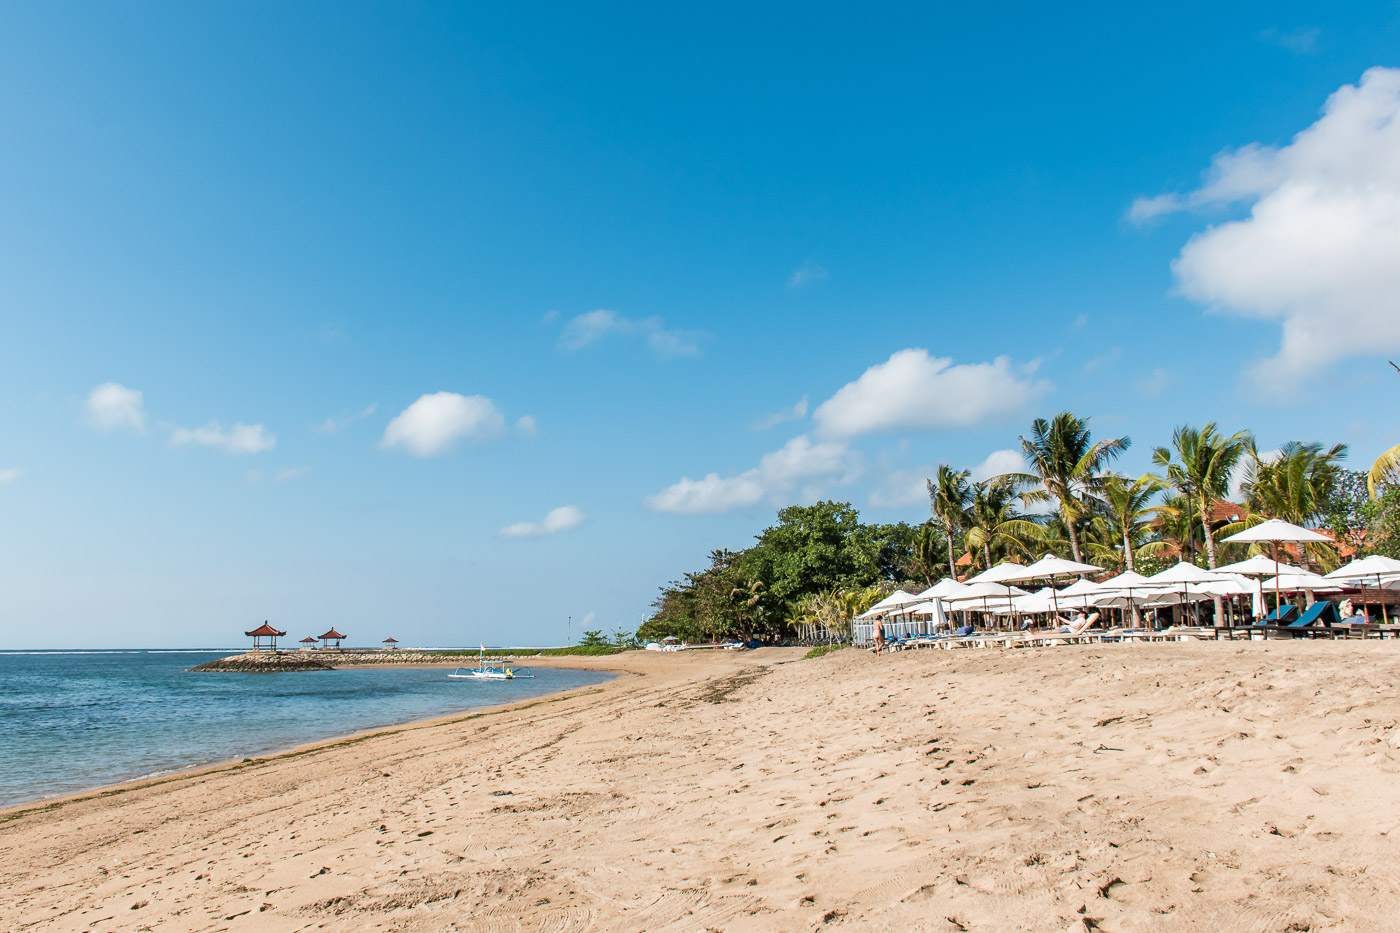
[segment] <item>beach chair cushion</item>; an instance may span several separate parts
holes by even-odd
[[[1297,607],[1290,604],[1277,607],[1261,624],[1274,625],[1289,624],[1293,622],[1297,619],[1298,613]]]
[[[1317,624],[1326,627],[1341,623],[1334,603],[1329,600],[1322,600],[1315,603],[1299,616],[1297,620],[1287,624],[1291,628],[1302,628]]]

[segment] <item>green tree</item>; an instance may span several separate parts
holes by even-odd
[[[1078,530],[1080,521],[1094,510],[1103,481],[1102,471],[1132,444],[1129,437],[1091,441],[1088,418],[1080,418],[1069,412],[1061,412],[1049,420],[1037,418],[1032,425],[1031,437],[1020,437],[1022,451],[1026,459],[1029,472],[1004,474],[1010,481],[1029,490],[1022,494],[1030,501],[1054,501],[1065,528],[1073,560],[1082,561]]]
[[[900,570],[903,576],[922,581],[925,588],[934,584],[945,566],[952,570],[942,531],[931,522],[927,522],[913,529],[909,539],[908,555]]]
[[[871,585],[881,579],[888,579],[899,566],[907,552],[910,529],[907,525],[861,525],[858,512],[847,503],[824,501],[808,506],[790,506],[778,511],[778,522],[759,534],[756,546],[750,549],[751,578],[764,580],[775,608],[785,610],[804,595],[822,590]]]
[[[1327,503],[1333,498],[1347,452],[1346,444],[1337,444],[1325,449],[1320,442],[1305,443],[1293,441],[1285,444],[1276,458],[1262,456],[1251,442],[1242,487],[1248,507],[1253,514],[1246,524],[1253,524],[1261,518],[1276,518],[1304,526],[1322,521]],[[1334,562],[1336,555],[1328,545],[1308,545],[1299,548],[1299,560],[1304,569],[1311,569],[1312,558],[1319,557],[1326,563]]]
[[[1017,555],[1027,551],[1029,542],[1039,539],[1045,529],[1020,514],[1016,509],[1019,499],[1012,484],[1006,481],[996,479],[989,481],[975,483],[972,487],[972,501],[967,513],[966,541],[970,551],[981,551],[984,568],[992,566],[994,552],[999,555]]]
[[[935,479],[926,480],[932,514],[943,529],[948,555],[950,576],[957,577],[952,568],[957,554],[954,545],[954,535],[965,527],[968,510],[971,505],[972,493],[969,481],[970,472],[966,470],[956,471],[946,464],[939,464]]]
[[[1114,563],[1128,571],[1135,571],[1135,557],[1139,550],[1156,545],[1152,550],[1162,551],[1162,542],[1149,542],[1154,518],[1171,512],[1171,507],[1165,504],[1152,504],[1156,498],[1167,486],[1156,476],[1146,474],[1132,480],[1120,475],[1106,476],[1102,489],[1103,509],[1102,515],[1109,533],[1121,549]],[[1102,557],[1094,555],[1101,562]]]
[[[1211,525],[1211,513],[1214,503],[1228,495],[1231,477],[1254,441],[1248,432],[1240,431],[1227,437],[1220,434],[1213,421],[1200,429],[1189,426],[1180,426],[1173,432],[1172,448],[1158,447],[1153,454],[1153,462],[1165,470],[1164,481],[1175,488],[1200,516],[1209,569],[1217,567],[1216,544]]]
[[[592,630],[584,632],[580,645],[584,647],[604,647],[609,645],[608,641],[603,635],[602,630]]]

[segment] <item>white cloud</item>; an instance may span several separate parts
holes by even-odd
[[[515,424],[516,432],[523,436],[533,438],[538,435],[538,428],[536,418],[532,415],[526,414],[518,418]]]
[[[97,386],[90,393],[86,401],[87,422],[95,429],[106,432],[128,429],[140,434],[146,434],[145,417],[142,392],[128,388],[116,382],[108,382]]]
[[[936,476],[937,466],[930,464],[912,469],[893,471],[885,475],[871,492],[869,500],[872,507],[887,508],[902,508],[921,503],[928,504],[927,480]],[[1006,449],[994,451],[980,463],[969,468],[972,480],[979,481],[1008,472],[1023,472],[1025,468],[1023,455],[1017,450]]]
[[[1134,379],[1134,385],[1138,392],[1147,397],[1152,398],[1160,397],[1170,385],[1171,379],[1169,372],[1161,368],[1156,368]]]
[[[1316,53],[1321,32],[1320,28],[1315,27],[1297,27],[1293,29],[1285,30],[1274,27],[1263,30],[1259,35],[1261,40],[1300,55],[1310,55]]]
[[[547,536],[576,529],[583,523],[587,516],[577,506],[567,505],[550,511],[541,522],[525,522],[515,523],[504,527],[497,533],[502,537],[528,537]]]
[[[762,431],[767,430],[781,423],[800,419],[806,416],[808,408],[808,397],[804,396],[793,405],[777,412],[767,414],[749,426],[751,431]]]
[[[1280,394],[1292,393],[1305,383],[1297,375],[1353,355],[1393,352],[1400,348],[1400,114],[1400,69],[1373,68],[1366,72],[1358,86],[1343,86],[1328,99],[1320,118],[1281,148],[1253,144],[1217,155],[1202,187],[1185,195],[1172,194],[1136,203],[1129,216],[1148,217],[1175,210],[1243,203],[1251,204],[1249,216],[1210,227],[1190,239],[1172,266],[1182,293],[1217,310],[1280,323],[1282,340],[1277,355],[1259,362],[1251,371],[1257,383]]]
[[[386,449],[401,447],[414,456],[432,456],[446,451],[458,439],[464,437],[481,440],[497,436],[504,430],[504,417],[491,399],[480,395],[465,396],[455,393],[442,391],[423,395],[390,421],[380,442],[380,447]]]
[[[840,437],[897,430],[966,427],[1019,414],[1051,388],[1049,383],[1032,379],[1034,364],[1016,369],[1005,355],[987,363],[955,364],[951,358],[932,357],[926,349],[912,348],[898,351],[885,362],[870,367],[855,381],[847,384],[817,408],[813,416],[822,435]]]
[[[972,481],[982,481],[1005,473],[1026,472],[1026,464],[1024,455],[1020,450],[1010,449],[1002,449],[991,452],[983,461],[969,468]]]
[[[587,630],[587,626],[592,625],[596,618],[596,611],[588,611],[583,617],[581,622],[582,630]]]
[[[828,278],[827,270],[820,265],[808,262],[803,264],[800,268],[793,271],[788,280],[787,284],[790,289],[796,289],[811,284],[820,283]]]
[[[652,511],[692,514],[721,512],[754,506],[765,500],[782,505],[794,499],[806,501],[819,497],[823,488],[850,483],[860,476],[863,458],[843,441],[814,442],[807,435],[798,435],[778,450],[765,454],[756,467],[727,478],[711,472],[698,481],[686,477],[646,499],[645,503]]]
[[[643,338],[654,353],[663,358],[699,355],[702,341],[707,335],[700,331],[689,331],[665,328],[660,318],[655,316],[639,319],[628,318],[613,310],[599,309],[575,316],[565,324],[559,339],[560,348],[567,351],[580,350],[613,335]]]
[[[372,403],[356,412],[329,417],[324,421],[312,426],[313,431],[320,434],[335,434],[360,421],[372,415],[377,409],[377,403]]]
[[[232,454],[253,454],[272,449],[275,445],[275,437],[261,424],[250,425],[239,422],[225,431],[216,419],[201,427],[189,429],[173,427],[170,442],[172,446],[182,446],[192,444],[217,448]]]
[[[1085,362],[1082,368],[1084,373],[1091,374],[1120,358],[1122,354],[1121,347],[1114,346],[1108,352],[1092,358]]]
[[[0,486],[7,485],[13,482],[23,474],[23,470],[16,467],[0,470]]]

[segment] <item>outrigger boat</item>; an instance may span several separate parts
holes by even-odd
[[[516,666],[513,662],[501,660],[488,660],[484,658],[484,645],[479,656],[478,666],[474,668],[458,668],[447,676],[454,679],[480,679],[497,680],[526,679],[535,677],[528,667]]]

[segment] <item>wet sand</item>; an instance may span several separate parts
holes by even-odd
[[[309,747],[296,752],[0,814],[0,930],[773,930],[1379,930],[1400,928],[1400,697],[1400,651],[1391,643],[1313,642],[1201,643],[907,653],[879,658],[851,650],[808,661],[797,651],[645,653],[548,662],[627,671],[616,680],[559,697]]]

